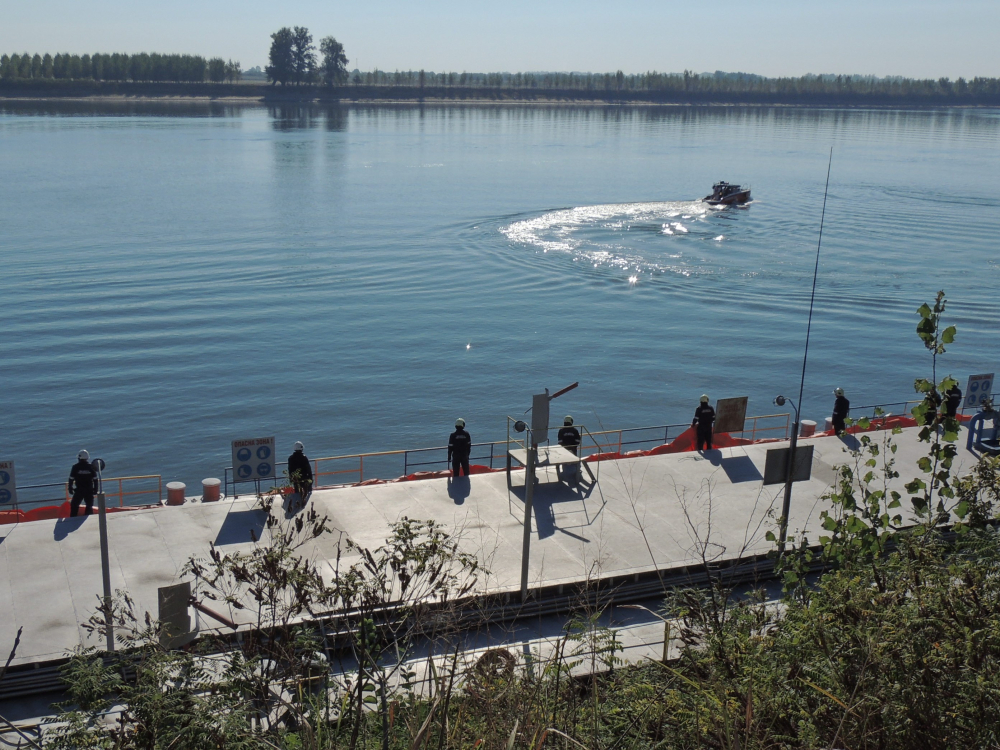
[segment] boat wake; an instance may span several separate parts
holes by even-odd
[[[723,218],[723,208],[711,206],[701,201],[675,201],[593,205],[554,210],[529,218],[518,220],[500,227],[500,231],[513,243],[545,252],[567,253],[574,261],[631,272],[630,281],[635,281],[635,274],[672,272],[687,276],[711,271],[704,259],[704,249],[688,243],[708,241],[720,242],[724,240],[715,218]]]

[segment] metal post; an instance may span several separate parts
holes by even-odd
[[[795,457],[799,427],[799,420],[798,409],[796,409],[796,416],[790,441],[783,502],[778,544],[779,554],[783,554],[786,543],[793,482]]]
[[[521,570],[521,601],[525,603],[527,599],[529,564],[529,553],[530,547],[533,499],[535,480],[535,466],[537,459],[537,444],[532,437],[530,445],[527,451],[527,464],[525,468],[525,511],[523,529],[523,536]]]
[[[100,469],[98,469],[99,492],[97,496],[99,515],[99,529],[103,587],[103,603],[106,621],[106,647],[109,652],[115,651],[115,644],[113,631],[112,608],[112,597],[110,577],[110,566],[106,510],[106,501]]]

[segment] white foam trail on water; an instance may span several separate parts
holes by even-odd
[[[676,219],[692,222],[704,221],[713,209],[700,201],[677,201],[610,204],[577,207],[546,212],[539,216],[511,223],[499,229],[511,242],[529,246],[545,252],[554,251],[568,253],[588,261],[595,267],[604,265],[625,270],[632,266],[638,269],[673,271],[689,275],[691,269],[659,262],[665,257],[677,259],[678,255],[673,254],[651,258],[638,254],[644,248],[623,245],[601,234],[616,235],[623,232],[632,232],[643,236],[659,225],[659,234],[671,236],[688,234],[689,228]]]

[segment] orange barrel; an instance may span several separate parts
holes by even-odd
[[[203,491],[202,502],[214,502],[220,500],[221,480],[217,478],[206,478],[202,480]]]
[[[167,505],[174,506],[183,505],[185,501],[186,484],[182,482],[168,482],[166,486],[167,488]]]
[[[800,430],[799,437],[809,437],[815,434],[817,425],[816,421],[810,420],[800,420]]]

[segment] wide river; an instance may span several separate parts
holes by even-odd
[[[311,457],[444,444],[457,416],[464,417],[476,442],[505,436],[507,415],[523,415],[533,393],[579,381],[580,388],[553,403],[553,423],[569,412],[591,430],[689,421],[699,395],[750,397],[749,414],[772,414],[775,394],[797,394],[828,155],[833,158],[802,417],[823,421],[840,385],[855,405],[911,399],[913,379],[930,373],[930,357],[915,334],[916,308],[944,288],[959,338],[939,360],[939,375],[985,373],[1000,369],[1000,110],[892,111],[769,108],[371,107],[312,109],[209,105],[0,104],[0,377],[3,415],[0,458],[16,461],[19,484],[64,480],[81,446],[106,458],[110,475],[161,474],[196,491],[201,477],[223,475],[233,439],[276,435],[281,459],[300,438]],[[716,210],[698,201],[718,179],[752,184],[753,202],[747,208]]]

